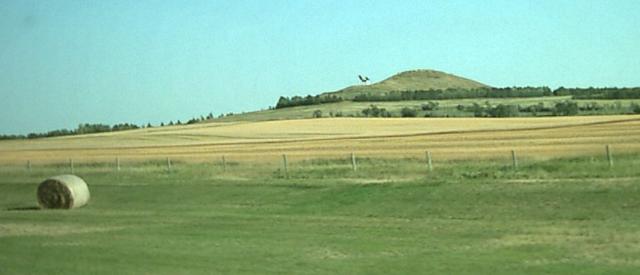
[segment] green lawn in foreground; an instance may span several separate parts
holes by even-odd
[[[104,167],[78,167],[76,172],[89,183],[92,194],[90,205],[77,210],[27,210],[35,205],[35,191],[38,183],[48,175],[58,173],[55,167],[40,168],[29,174],[23,169],[0,168],[0,274],[30,273],[53,274],[170,274],[183,273],[334,274],[414,274],[418,273],[473,274],[557,273],[562,274],[637,274],[640,267],[640,176],[638,155],[616,157],[616,166],[610,170],[602,159],[568,159],[537,162],[522,161],[519,171],[514,171],[501,161],[482,163],[448,163],[440,165],[430,174],[418,160],[362,160],[358,172],[350,171],[348,163],[340,160],[314,161],[291,164],[289,179],[274,167],[230,167],[225,175],[216,166],[177,164],[169,174],[160,166],[149,165],[116,174]]]

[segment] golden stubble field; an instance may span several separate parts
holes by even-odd
[[[279,161],[282,154],[287,154],[292,161],[307,159],[344,157],[353,152],[362,157],[402,158],[413,157],[423,157],[426,150],[432,151],[434,158],[445,160],[466,159],[507,158],[513,148],[521,158],[543,159],[574,156],[603,155],[605,144],[610,144],[616,153],[629,153],[640,152],[640,116],[636,115],[620,116],[599,116],[520,118],[340,118],[249,122],[213,123],[145,129],[131,131],[31,140],[0,141],[0,163],[7,164],[64,162],[71,158],[79,162],[96,162],[113,161],[117,156],[123,160],[140,161],[169,158],[187,162],[205,162],[219,160],[223,154],[230,160],[257,162]]]

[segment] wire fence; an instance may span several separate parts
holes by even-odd
[[[368,167],[373,167],[390,164],[388,163],[400,160],[396,158],[379,158],[358,155],[357,152],[344,153],[343,157],[331,158],[301,158],[297,156],[296,161],[292,161],[291,156],[285,153],[276,158],[272,156],[267,160],[263,159],[260,164],[250,161],[243,162],[242,158],[235,159],[233,155],[219,155],[207,161],[194,162],[184,158],[174,158],[170,156],[162,158],[148,159],[133,158],[129,159],[117,156],[109,160],[87,160],[68,158],[63,161],[39,163],[28,159],[24,165],[3,165],[4,171],[23,171],[27,173],[32,173],[43,170],[74,174],[80,171],[97,171],[117,173],[126,172],[146,171],[150,169],[169,172],[176,171],[193,165],[208,166],[220,173],[233,173],[236,168],[241,166],[245,169],[257,168],[277,170],[286,177],[297,167],[313,165],[322,165],[333,164],[344,168],[348,167],[351,171],[356,172],[364,165]],[[425,171],[432,172],[437,170],[439,166],[451,164],[452,160],[441,159],[429,149],[422,153],[423,157],[407,157],[400,159],[405,163],[411,162],[415,165],[423,166]],[[493,161],[503,163],[505,167],[509,167],[514,170],[518,170],[521,166],[522,156],[515,148],[501,156],[496,156]],[[606,165],[610,168],[614,168],[614,153],[611,145],[605,145],[599,158],[606,160]],[[377,163],[375,159],[385,160]],[[243,167],[247,165],[252,167]]]

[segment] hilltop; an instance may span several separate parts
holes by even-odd
[[[489,86],[479,82],[444,72],[433,70],[411,70],[396,74],[382,81],[368,85],[355,85],[337,91],[321,94],[324,95],[333,95],[341,97],[344,99],[352,99],[356,96],[362,94],[371,94],[384,93],[394,91],[434,90],[445,90],[450,88],[463,89],[488,88]]]

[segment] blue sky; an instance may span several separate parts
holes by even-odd
[[[130,122],[141,124],[183,120],[211,112],[215,114],[256,110],[274,105],[280,95],[312,94],[339,89],[357,83],[357,74],[366,74],[375,82],[403,70],[423,68],[437,69],[473,79],[494,86],[546,85],[551,87],[640,86],[640,1],[608,0],[556,1],[292,1],[62,1],[2,0],[0,4],[0,134],[20,134],[75,127],[80,123],[108,123]]]

